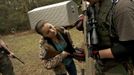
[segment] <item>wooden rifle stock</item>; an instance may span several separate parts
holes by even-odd
[[[87,14],[87,8],[89,7],[87,3],[87,1],[83,0],[82,1],[82,9],[84,17],[83,21],[84,35],[84,43],[85,47],[84,51],[85,49],[86,58],[85,69],[85,73],[82,75],[95,75],[95,63],[94,58],[93,60],[91,56],[90,58],[91,46],[91,34],[89,30],[90,29],[88,25],[88,19],[90,18]],[[90,3],[89,2],[89,4],[90,4]]]

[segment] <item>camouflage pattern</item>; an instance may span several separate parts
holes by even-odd
[[[40,52],[40,57],[41,59],[47,61],[43,63],[44,67],[47,69],[51,69],[56,73],[54,74],[59,75],[66,74],[66,70],[64,65],[65,64],[61,63],[63,58],[61,54],[59,53],[61,52],[56,51],[53,47],[46,42],[44,41],[46,40],[41,39],[40,44],[41,51]]]
[[[68,68],[66,68],[68,64],[64,63],[65,59],[67,59],[68,58],[66,54],[62,53],[62,51],[60,51],[56,50],[52,44],[51,45],[49,41],[48,43],[48,40],[42,37],[40,41],[39,40],[40,44],[40,49],[41,47],[40,56],[39,54],[40,58],[45,62],[43,64],[46,69],[50,69],[54,71],[56,75],[66,75],[67,71],[66,69]],[[69,37],[67,39],[70,43],[71,45],[72,43],[72,41],[68,30],[66,30],[62,27],[58,28],[57,29],[58,32],[68,35],[65,37]],[[67,62],[69,61],[69,63],[72,59],[72,57],[70,61],[69,59]]]

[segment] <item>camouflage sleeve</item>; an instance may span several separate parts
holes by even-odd
[[[44,67],[47,69],[51,69],[55,67],[60,64],[65,57],[65,55],[61,53],[56,55],[56,56],[49,58],[48,59],[47,51],[49,50],[45,49],[45,47],[43,45],[44,42],[42,41],[41,40],[40,45],[41,50],[39,55],[43,62]]]
[[[46,55],[46,50],[41,49],[39,54],[39,58],[42,59],[44,59]]]
[[[40,59],[44,59],[46,55],[46,50],[42,47],[44,46],[42,46],[44,42],[42,38],[39,40],[39,46],[40,50],[39,57]]]
[[[40,54],[40,58],[42,59],[43,62],[44,60],[43,64],[46,69],[51,69],[55,67],[61,63],[63,61],[61,60],[65,58],[62,57],[65,57],[61,54],[59,54],[52,58],[48,58],[47,60],[45,55],[47,55],[47,53],[44,49],[44,51],[42,50]]]
[[[57,55],[54,57],[49,59],[43,63],[45,68],[47,69],[51,69],[55,67],[61,63],[62,61],[62,57],[60,53],[59,55]]]

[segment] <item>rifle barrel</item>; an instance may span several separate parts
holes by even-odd
[[[16,56],[13,56],[13,58],[17,59],[19,61],[23,64],[25,64],[21,59]]]

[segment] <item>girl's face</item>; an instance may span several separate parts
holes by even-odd
[[[51,24],[49,23],[45,23],[43,27],[42,28],[42,32],[44,37],[52,38],[56,36],[57,34],[56,28]]]

